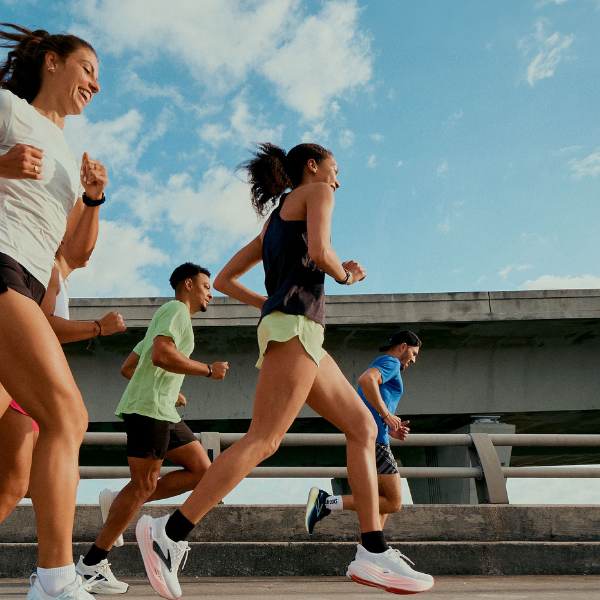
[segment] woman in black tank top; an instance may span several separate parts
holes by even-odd
[[[324,279],[327,274],[341,284],[351,284],[365,278],[365,270],[355,261],[341,263],[330,244],[331,217],[334,205],[334,192],[339,187],[336,162],[330,152],[315,144],[300,144],[287,153],[271,144],[262,144],[253,159],[239,166],[248,172],[253,206],[259,215],[264,216],[272,209],[271,215],[260,234],[230,260],[213,282],[216,289],[244,303],[262,309],[261,320],[274,311],[305,317],[324,327]],[[192,527],[260,463],[276,451],[284,435],[305,403],[344,432],[347,438],[347,457],[348,477],[354,496],[364,544],[367,539],[379,539],[377,552],[387,550],[378,515],[378,491],[374,449],[377,429],[370,412],[332,358],[327,353],[317,366],[297,336],[285,342],[269,341],[261,368],[256,390],[253,417],[248,433],[239,441],[218,456],[194,491],[167,525],[167,531],[180,530],[182,521]],[[240,277],[261,261],[264,265],[268,298],[250,290],[239,282]]]

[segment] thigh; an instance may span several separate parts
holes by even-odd
[[[2,459],[0,463],[0,478],[4,478],[2,473],[18,474],[29,480],[34,440],[32,419],[12,408],[8,408],[5,413],[0,419],[0,455]]]
[[[170,450],[166,454],[166,458],[170,461],[190,471],[195,471],[199,466],[203,466],[206,470],[210,465],[210,460],[206,452],[197,439],[196,440]]]
[[[318,367],[314,361],[307,353],[299,339],[295,337],[285,342],[269,342],[260,371],[255,396],[252,421],[248,433],[265,437],[282,437],[290,427],[306,400],[315,379]]]
[[[0,381],[10,396],[33,418],[40,424],[53,424],[59,419],[72,418],[80,413],[85,414],[82,400],[61,347],[43,312],[33,300],[9,288],[6,292],[0,294]]]
[[[321,360],[316,378],[307,400],[307,404],[314,410],[346,434],[358,429],[363,429],[372,425],[371,429],[376,428],[375,422],[370,412],[356,391],[348,381],[329,354]]]
[[[394,474],[378,474],[377,477],[379,494],[393,503],[396,502],[401,501],[401,479],[399,473]]]

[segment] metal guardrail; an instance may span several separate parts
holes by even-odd
[[[600,447],[600,435],[538,434],[496,434],[475,433],[471,434],[412,434],[404,441],[390,439],[391,445],[405,447],[468,447],[473,467],[401,467],[401,475],[406,478],[475,478],[479,494],[492,504],[508,504],[505,478],[600,478],[600,466],[524,467],[502,467],[494,447]],[[257,467],[247,476],[255,478],[347,478],[347,469],[343,467]],[[346,446],[346,439],[343,434],[285,434],[280,446]],[[196,435],[213,460],[220,453],[222,448],[231,446],[245,434],[204,432]],[[80,467],[80,476],[87,479],[130,478],[129,467]],[[83,445],[126,445],[126,433],[86,433]],[[178,467],[165,467],[161,471],[162,476]]]

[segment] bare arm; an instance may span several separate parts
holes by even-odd
[[[100,207],[91,207],[84,205],[82,199],[79,198],[69,216],[64,240],[64,254],[69,264],[74,268],[83,267],[88,260],[95,246],[98,234],[99,218]],[[98,200],[102,197],[107,181],[105,167],[97,161],[90,159],[89,154],[83,153],[81,169],[81,181],[87,196],[92,200]]]
[[[139,362],[140,356],[132,351],[123,364],[121,369],[121,373],[126,379],[130,380],[132,377]]]
[[[364,279],[366,273],[360,264],[354,261],[349,261],[342,263],[331,245],[331,220],[334,207],[334,192],[328,184],[314,183],[307,186],[306,211],[306,216],[308,236],[308,251],[311,258],[320,269],[338,281],[344,281],[346,277],[346,269],[351,272],[353,283]]]
[[[154,365],[167,371],[174,373],[188,375],[208,376],[212,369],[211,379],[224,379],[228,366],[228,362],[216,362],[210,365],[210,370],[208,364],[193,360],[187,357],[178,350],[173,339],[167,336],[156,336],[153,341],[152,360]]]
[[[262,243],[261,236],[258,236],[247,245],[235,254],[220,272],[214,281],[213,285],[216,290],[243,303],[261,309],[266,299],[265,297],[254,292],[245,286],[239,283],[238,279],[252,268],[262,261]]]
[[[381,395],[379,387],[383,382],[381,372],[375,367],[371,367],[360,376],[358,381],[365,397],[371,406],[378,412],[380,416],[385,417],[384,421],[391,429],[396,430],[403,426],[400,418],[390,413]]]

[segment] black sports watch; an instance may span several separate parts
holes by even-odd
[[[85,192],[82,195],[82,200],[85,205],[91,207],[96,207],[102,205],[106,200],[105,194],[103,192],[101,199],[97,200],[93,200],[89,198]]]

